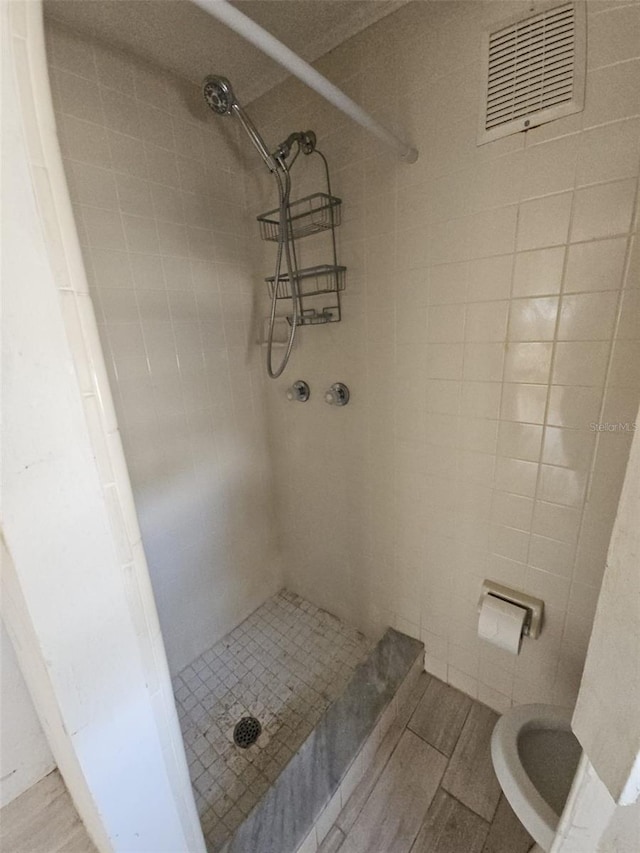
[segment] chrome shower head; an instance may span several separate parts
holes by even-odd
[[[203,82],[203,94],[206,102],[213,111],[220,115],[226,115],[231,114],[233,106],[238,104],[229,81],[224,77],[216,75],[208,75]]]
[[[230,83],[226,78],[219,75],[208,75],[203,82],[203,95],[207,104],[216,114],[225,115],[235,114],[240,121],[270,171],[276,173],[278,170],[278,166],[274,158],[270,153],[260,134],[238,102],[234,94]]]

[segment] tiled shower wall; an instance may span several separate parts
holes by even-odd
[[[253,278],[246,259],[247,225],[235,125],[219,123],[206,111],[197,88],[47,20],[47,49],[59,137],[76,218],[169,660],[176,672],[232,628],[282,585],[274,541],[276,526],[271,507],[271,473],[267,454],[261,354],[251,338]]]
[[[250,106],[252,115],[272,144],[292,130],[313,127],[332,166],[334,191],[344,199],[344,221],[339,230],[340,261],[349,266],[342,324],[303,329],[290,369],[268,392],[281,519],[286,519],[285,559],[287,587],[371,631],[389,623],[426,641],[428,670],[500,710],[514,702],[543,701],[572,704],[577,691],[631,437],[623,430],[595,432],[591,423],[630,424],[635,420],[640,389],[637,193],[640,150],[640,4],[589,3],[586,106],[583,112],[480,147],[476,145],[482,29],[526,6],[515,3],[411,3],[320,60],[318,67],[381,120],[404,130],[421,151],[416,165],[402,164],[355,125],[296,82],[289,81]],[[526,641],[518,658],[481,643],[476,636],[478,594],[485,576],[544,598],[547,616],[540,640]],[[345,409],[325,406],[321,393],[338,379],[350,385],[353,399]],[[313,396],[306,405],[287,403],[283,389],[297,377],[310,382]],[[267,204],[266,195],[250,185],[256,212]],[[264,275],[271,271],[272,251],[261,258]],[[311,165],[301,157],[293,172],[302,175]],[[294,197],[310,184],[304,178]]]

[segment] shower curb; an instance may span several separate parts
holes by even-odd
[[[228,841],[220,849],[218,853],[314,853],[333,823],[342,806],[347,800],[373,760],[376,750],[414,686],[424,668],[424,648],[423,643],[389,628],[371,653],[358,667],[342,695],[330,706],[311,733],[268,791]]]

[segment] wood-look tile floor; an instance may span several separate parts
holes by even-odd
[[[99,853],[89,837],[58,771],[54,770],[2,809],[0,813],[0,852],[5,853]]]
[[[378,750],[371,766],[345,806],[317,853],[528,853],[534,843],[515,816],[503,795],[493,770],[490,753],[490,737],[498,715],[489,708],[425,673],[421,677],[411,700],[392,726]]]

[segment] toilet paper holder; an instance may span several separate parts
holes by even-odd
[[[519,591],[486,579],[482,585],[481,593],[478,605],[478,612],[480,612],[485,596],[493,596],[523,608],[527,611],[523,628],[523,634],[533,639],[537,638],[541,632],[544,605],[543,601]]]

